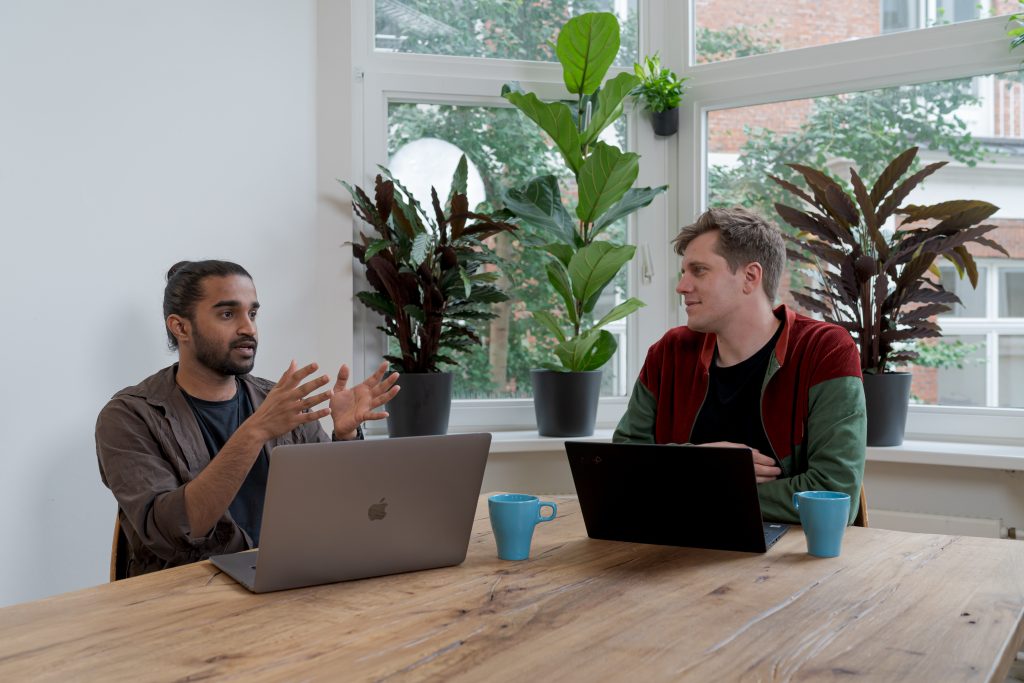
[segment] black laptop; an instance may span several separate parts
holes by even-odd
[[[699,446],[594,443],[566,441],[567,454],[588,535],[594,539],[764,553],[785,533],[789,525],[762,521],[751,450],[743,448],[723,448]]]

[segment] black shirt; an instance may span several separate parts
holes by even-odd
[[[697,416],[691,436],[691,442],[697,444],[727,441],[746,445],[772,457],[775,455],[764,429],[761,410],[761,390],[771,357],[782,329],[781,324],[771,339],[750,358],[728,367],[717,366],[718,352],[717,346],[710,370],[709,386],[705,400]]]
[[[207,401],[184,394],[198,421],[201,433],[212,460],[245,419],[252,415],[253,408],[247,393],[241,382],[236,380],[237,388],[235,396],[227,401]],[[262,449],[228,509],[233,519],[252,539],[254,546],[259,546],[259,537],[269,466],[266,450]]]

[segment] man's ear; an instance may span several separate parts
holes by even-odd
[[[750,262],[743,268],[744,276],[743,292],[747,295],[760,289],[763,276],[763,269],[760,263],[756,262]]]
[[[167,328],[177,341],[179,345],[186,343],[190,340],[191,334],[191,324],[188,319],[176,314],[172,314],[167,317],[166,322]]]

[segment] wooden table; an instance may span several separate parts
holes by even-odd
[[[242,678],[249,680],[632,680],[834,680],[949,681],[1002,680],[1021,642],[1024,607],[1024,542],[849,528],[840,559],[808,557],[800,528],[793,528],[766,556],[588,540],[575,499],[558,497],[560,517],[537,528],[529,562],[498,561],[482,497],[466,563],[458,567],[261,595],[250,594],[206,562],[0,610],[0,680],[160,680]]]

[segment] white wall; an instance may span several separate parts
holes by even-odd
[[[317,156],[317,3],[313,0],[192,0],[169,3],[152,0],[5,0],[0,6],[0,293],[3,326],[0,332],[0,520],[0,606],[105,582],[116,506],[98,477],[93,434],[96,413],[113,393],[175,360],[166,347],[160,310],[165,271],[179,259],[222,258],[238,261],[252,272],[262,304],[256,374],[276,378],[292,358],[333,366],[351,352],[349,262],[341,247],[351,227],[322,175],[347,176],[349,111],[336,105],[323,139],[333,146]],[[344,94],[349,71],[346,52],[340,49],[318,74]],[[348,43],[348,2],[323,3],[344,44]]]

